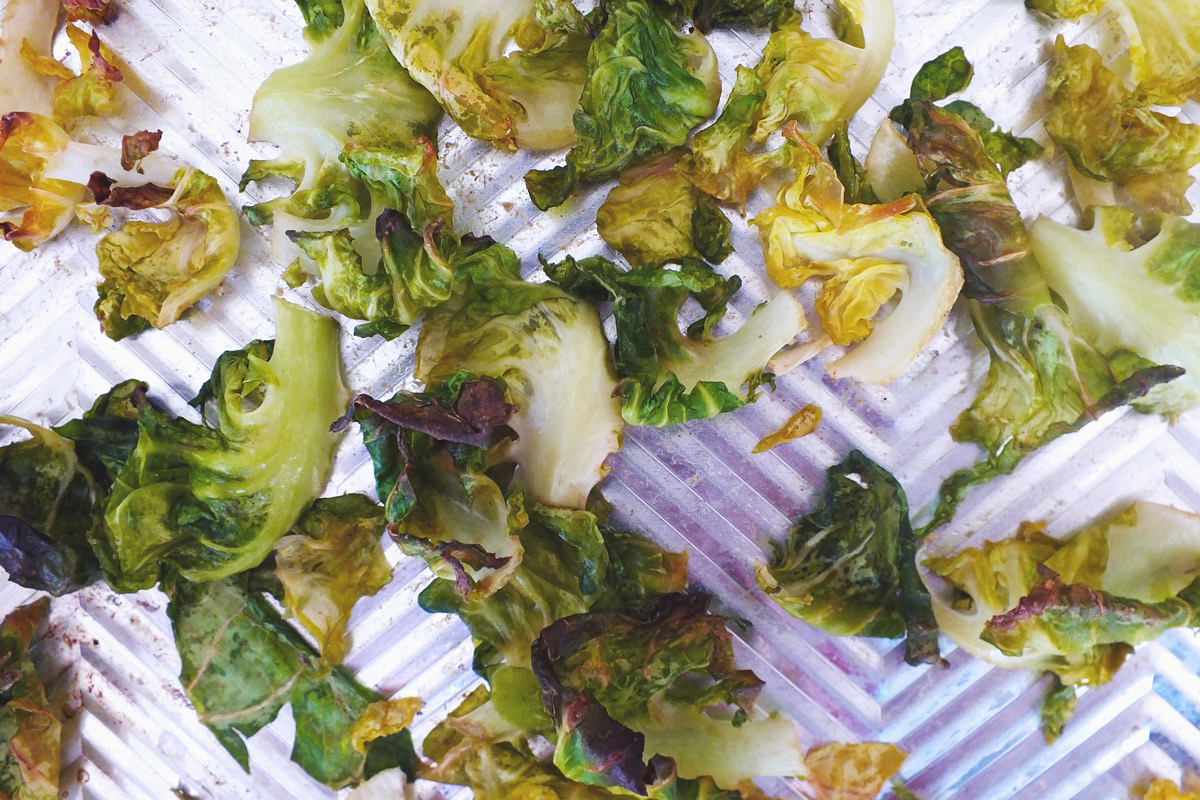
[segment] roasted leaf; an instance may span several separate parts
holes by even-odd
[[[793,6],[786,0],[652,0],[656,5],[662,8],[674,24],[679,25],[690,19],[697,29],[706,34],[717,28],[738,27],[762,28],[775,25]]]
[[[1192,209],[1183,195],[1194,180],[1188,171],[1200,162],[1200,127],[1155,110],[1126,87],[1120,76],[1103,64],[1099,52],[1085,45],[1068,47],[1060,35],[1055,44],[1047,89],[1050,111],[1045,120],[1046,132],[1067,152],[1075,169],[1093,180],[1110,181],[1142,200],[1144,206],[1175,214],[1187,214]]]
[[[942,485],[937,507],[921,535],[947,522],[970,488],[1012,470],[1026,454],[1063,434],[1076,430],[1105,412],[1143,396],[1155,386],[1183,374],[1178,368],[1153,366],[1122,354],[1103,355],[1075,332],[1073,320],[1053,300],[1023,222],[1000,173],[974,129],[952,112],[917,101],[907,139],[930,183],[925,204],[937,222],[947,247],[958,255],[967,274],[966,293],[975,330],[991,354],[988,375],[972,406],[963,413],[950,431],[957,440],[976,442],[985,448],[986,460],[952,475]]]
[[[680,153],[676,152],[621,173],[618,186],[611,190],[597,213],[596,225],[601,237],[635,267],[656,267],[690,257],[702,257],[713,263],[721,263],[732,251],[730,238],[731,223],[712,199],[698,190],[680,171]]]
[[[355,416],[374,467],[377,493],[382,500],[389,531],[409,554],[424,557],[438,575],[454,580],[459,593],[487,596],[501,588],[521,562],[522,548],[517,534],[525,522],[519,500],[512,509],[496,482],[486,474],[485,448],[491,443],[492,429],[509,421],[514,409],[505,399],[503,387],[491,380],[472,378],[464,373],[449,380],[438,395],[399,393],[386,403],[359,396]]]
[[[822,507],[801,518],[792,529],[785,544],[776,546],[770,565],[760,565],[756,571],[760,587],[794,616],[836,635],[859,635],[895,638],[906,635],[906,659],[911,663],[938,663],[937,628],[929,595],[917,573],[913,532],[909,523],[907,501],[902,488],[889,473],[856,450],[843,462],[827,470],[827,482]]]
[[[115,20],[120,10],[115,0],[59,0],[66,10],[68,20],[76,22],[83,21],[93,25],[102,25],[107,24]]]
[[[42,682],[30,657],[29,649],[37,629],[45,624],[50,604],[48,598],[41,598],[10,613],[0,625],[0,793],[15,800],[56,800],[59,796],[59,774],[61,767],[61,723],[48,702]]]
[[[204,425],[173,417],[146,404],[139,407],[137,447],[119,475],[106,508],[102,559],[112,564],[106,579],[121,592],[153,586],[165,565],[191,580],[215,580],[258,565],[317,495],[329,473],[336,440],[328,428],[349,401],[342,377],[334,322],[277,299],[277,337],[274,343],[257,341],[220,357],[198,400],[211,415]]]
[[[966,651],[999,666],[1042,669],[1055,673],[1068,688],[1053,688],[1044,711],[1047,738],[1057,735],[1073,708],[1073,685],[1107,683],[1137,643],[1153,638],[1169,628],[1193,624],[1200,599],[1196,589],[1196,571],[1200,558],[1200,517],[1163,506],[1139,501],[1120,513],[1097,522],[1059,541],[1042,534],[1042,525],[1023,524],[1015,537],[925,562],[937,578],[932,580],[934,607],[940,629]]]
[[[412,0],[368,0],[369,8],[392,52],[414,79],[432,92],[451,117],[471,137],[492,142],[507,149],[524,148],[542,149],[567,146],[573,142],[572,117],[582,91],[591,36],[583,15],[567,0],[504,0],[416,2]]]
[[[887,384],[901,375],[944,324],[963,284],[962,270],[957,257],[944,245],[937,225],[915,196],[904,197],[885,205],[844,205],[842,185],[814,147],[790,128],[785,132],[786,146],[794,150],[795,179],[780,189],[775,206],[757,215],[753,222],[761,231],[768,276],[783,289],[794,289],[817,277],[822,283],[814,303],[822,330],[837,345],[856,345],[848,354],[826,366],[832,377]],[[898,292],[901,300],[881,320],[875,318]]]
[[[870,0],[862,3],[838,3],[839,39],[814,38],[800,27],[800,13],[791,10],[781,17],[764,47],[762,58],[753,68],[738,67],[735,85],[716,122],[695,135],[685,167],[688,176],[700,189],[726,203],[744,205],[751,191],[773,172],[790,166],[787,149],[765,150],[764,145],[771,136],[793,122],[798,132],[817,145],[822,145],[853,116],[874,91],[888,63],[894,39],[894,10],[891,0]]]
[[[708,597],[700,594],[663,594],[641,610],[594,611],[562,619],[544,629],[533,647],[532,667],[558,735],[553,762],[566,776],[578,782],[655,796],[654,782],[663,778],[712,779],[716,786],[729,789],[751,778],[802,774],[804,761],[791,722],[776,715],[749,721],[745,718],[763,684],[752,672],[735,668],[728,619],[707,612]],[[710,708],[723,708],[728,716],[712,713]]]
[[[887,781],[898,772],[907,755],[892,744],[874,742],[852,744],[832,743],[820,745],[809,750],[805,757],[805,763],[809,770],[808,781],[816,789],[818,800],[859,800],[876,797]]]
[[[591,304],[576,299],[550,283],[532,284],[521,279],[518,257],[504,245],[488,243],[457,262],[453,297],[427,314],[417,346],[415,376],[429,387],[439,387],[461,372],[503,380],[515,412],[507,424],[518,437],[494,457],[517,464],[530,497],[545,504],[569,508],[583,508],[592,489],[609,472],[604,460],[619,449],[622,426],[619,403],[612,395],[617,380],[610,365],[608,347],[597,311]]]
[[[374,595],[389,583],[392,571],[378,542],[386,524],[382,509],[362,494],[317,499],[298,520],[293,533],[280,539],[275,546],[275,574],[284,589],[283,607],[316,638],[322,661],[331,664],[341,663],[349,647],[347,628],[353,606],[362,597]]]
[[[738,408],[754,399],[757,388],[771,380],[768,361],[795,338],[805,325],[803,310],[798,301],[783,292],[758,308],[737,332],[715,341],[711,332],[724,315],[728,303],[740,286],[739,277],[725,278],[697,259],[684,259],[676,269],[641,268],[626,271],[601,256],[577,260],[569,256],[557,264],[542,262],[550,278],[568,291],[582,298],[612,301],[616,327],[614,363],[622,380],[616,391],[624,402],[621,414],[631,424],[660,426],[709,417]],[[685,337],[679,330],[680,308],[690,298],[698,302],[706,315],[691,325]]]
[[[291,267],[288,280],[298,286],[309,274],[322,280],[313,295],[336,312],[365,321],[361,334],[399,335],[428,306],[445,298],[447,247],[457,242],[452,237],[453,205],[438,182],[436,149],[430,140],[441,111],[435,98],[410,76],[398,62],[366,10],[365,0],[348,0],[344,3],[302,2],[309,53],[303,62],[274,71],[257,90],[250,116],[250,139],[271,141],[282,146],[278,157],[269,161],[252,161],[242,177],[242,187],[278,176],[294,183],[291,193],[245,208],[252,224],[271,225],[271,252],[277,263]],[[406,227],[390,216],[380,220],[387,210],[404,216]],[[426,230],[438,217],[443,220],[436,229]]]
[[[577,143],[568,154],[566,166],[555,171],[532,171],[525,179],[534,205],[544,210],[563,204],[578,182],[598,182],[615,176],[627,167],[635,166],[684,144],[691,129],[715,111],[720,87],[715,54],[700,33],[682,34],[676,31],[647,0],[616,0],[605,5],[606,20],[587,53],[587,77],[574,119]]]
[[[372,741],[364,754],[354,747],[355,727],[371,706],[383,698],[358,683],[342,668],[324,669],[316,653],[279,616],[263,596],[252,589],[247,574],[201,584],[178,579],[171,588],[168,610],[182,662],[180,679],[201,720],[244,769],[249,769],[248,754],[244,740],[272,721],[285,703],[291,703],[296,729],[291,758],[317,780],[335,789],[361,781],[373,748],[380,742],[391,756],[389,766],[401,766],[411,773],[416,758],[406,733],[407,746],[396,747],[390,736]]]
[[[760,440],[753,449],[753,453],[765,452],[786,443],[810,434],[816,430],[821,420],[822,414],[821,408],[812,404],[807,404],[793,415],[776,431]]]
[[[974,72],[961,47],[956,46],[927,62],[919,69],[911,84],[909,98],[891,110],[889,118],[905,128],[911,128],[913,121],[914,103],[936,103],[965,89],[973,78]],[[976,131],[987,154],[999,168],[1001,175],[1005,176],[1044,151],[1034,139],[1016,136],[1001,129],[978,107],[968,101],[956,100],[944,106],[947,110],[959,116]]]
[[[1113,208],[1096,208],[1092,228],[1084,232],[1041,217],[1030,228],[1032,246],[1051,290],[1061,299],[1081,335],[1102,353],[1129,351],[1156,363],[1177,365],[1187,371],[1183,376],[1154,388],[1131,404],[1139,410],[1175,415],[1200,404],[1200,352],[1193,346],[1198,340],[1192,332],[1197,325],[1196,303],[1200,301],[1200,226],[1177,217],[1164,218],[1158,235],[1135,248],[1128,241],[1134,238],[1132,214]]]
[[[155,208],[169,212],[166,221],[130,221],[102,238],[96,247],[102,279],[95,309],[103,329],[111,338],[120,339],[130,331],[130,324],[141,326],[136,317],[158,328],[167,326],[218,285],[237,259],[240,245],[240,229],[236,212],[213,178],[189,167],[177,173],[172,187],[143,203],[140,194],[126,197],[97,197],[97,202],[136,209]],[[139,162],[154,148],[142,150]],[[127,148],[122,153],[123,162],[129,156]]]
[[[59,596],[70,593],[91,584],[100,578],[100,567],[89,541],[99,534],[106,491],[82,460],[72,442],[54,431],[14,417],[2,416],[0,425],[20,427],[30,434],[30,438],[0,447],[0,565],[13,583]]]

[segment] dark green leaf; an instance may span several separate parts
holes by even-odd
[[[78,456],[72,442],[51,430],[11,417],[0,417],[0,425],[20,426],[31,434],[32,438],[0,447],[0,564],[15,584],[61,596],[89,585],[100,578],[100,567],[90,542],[100,529],[105,491]]]
[[[732,224],[715,200],[709,195],[701,193],[691,219],[693,240],[696,249],[705,260],[713,264],[720,264],[734,251],[730,238]]]
[[[846,203],[878,204],[879,200],[866,178],[861,164],[852,154],[847,128],[843,126],[834,135],[829,144],[827,153],[830,162],[833,166],[844,189]]]
[[[168,609],[182,663],[180,678],[200,717],[235,758],[248,770],[248,759],[244,740],[272,721],[285,703],[291,703],[297,728],[291,757],[316,779],[336,789],[364,779],[367,757],[353,748],[350,732],[369,705],[382,699],[339,668],[324,672],[316,652],[281,619],[264,597],[250,588],[248,575],[201,584],[178,580],[170,588],[171,602]],[[403,747],[388,743],[376,758],[413,770]]]
[[[822,507],[798,520],[785,544],[777,547],[769,566],[759,569],[759,586],[794,616],[834,634],[876,636],[895,638],[907,634],[906,659],[911,663],[941,663],[937,642],[937,628],[930,597],[916,570],[914,542],[905,494],[893,476],[856,450],[843,462],[829,469]]]
[[[544,211],[562,205],[571,195],[578,180],[577,170],[569,164],[544,170],[533,170],[526,174],[524,179],[530,199],[537,208]]]
[[[542,210],[562,204],[579,181],[595,182],[614,177],[627,167],[639,164],[684,144],[691,129],[715,111],[719,94],[715,56],[701,35],[681,35],[647,0],[615,0],[604,5],[606,20],[588,52],[588,71],[584,90],[574,120],[577,143],[567,156],[567,166],[530,174],[525,180],[532,200]]]

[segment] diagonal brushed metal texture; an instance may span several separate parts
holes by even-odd
[[[856,447],[897,475],[917,510],[932,499],[943,476],[975,459],[974,449],[952,443],[947,426],[970,401],[987,363],[964,315],[956,313],[903,378],[885,388],[834,382],[815,361],[780,379],[776,391],[732,415],[665,430],[630,429],[604,488],[622,524],[645,532],[666,547],[691,550],[692,581],[716,594],[725,610],[753,623],[738,645],[742,660],[768,682],[765,701],[796,718],[806,744],[832,740],[891,740],[911,754],[900,777],[925,800],[1117,800],[1134,784],[1200,767],[1200,644],[1190,632],[1173,632],[1139,650],[1109,685],[1087,691],[1060,741],[1047,747],[1038,728],[1037,707],[1046,684],[1031,673],[995,669],[942,642],[948,668],[908,667],[899,642],[832,637],[793,619],[754,588],[753,566],[823,488],[824,470]],[[172,798],[177,787],[198,798],[332,798],[336,793],[317,784],[290,760],[290,710],[249,742],[252,770],[246,774],[198,721],[182,690],[163,594],[153,591],[124,596],[96,586],[54,603],[51,626],[34,651],[55,697],[69,712],[63,781],[68,797],[104,800]],[[115,344],[102,336],[91,311],[98,275],[93,236],[76,228],[32,254],[0,247],[0,410],[50,424],[72,417],[119,379],[141,377],[164,403],[180,414],[220,353],[272,332],[270,297],[283,286],[263,234],[243,222],[243,252],[223,286],[175,325]],[[100,33],[128,67],[122,116],[93,124],[88,135],[110,142],[138,129],[163,129],[162,149],[213,175],[237,203],[265,199],[259,188],[239,196],[236,183],[249,159],[269,156],[269,148],[245,141],[252,93],[271,71],[303,57],[302,18],[290,0],[123,0],[121,18]],[[971,495],[955,520],[928,545],[938,551],[1011,535],[1023,519],[1047,519],[1050,533],[1065,533],[1129,499],[1149,499],[1200,512],[1200,415],[1186,415],[1174,425],[1122,409],[1034,454],[1016,472]],[[919,64],[953,45],[962,45],[977,69],[967,97],[990,112],[1002,126],[1049,143],[1041,124],[1048,47],[1059,32],[1071,43],[1104,37],[1104,22],[1053,23],[1028,13],[1017,0],[897,0],[897,44],[883,84],[850,126],[860,156],[889,108],[902,99]],[[418,740],[475,685],[468,632],[454,617],[425,615],[415,597],[431,578],[424,566],[386,543],[395,581],[355,609],[348,667],[387,695],[420,696],[426,704],[414,728]],[[537,254],[603,252],[592,221],[607,187],[592,190],[563,213],[541,214],[528,202],[521,176],[562,157],[503,154],[445,125],[440,143],[441,173],[464,228],[511,244],[533,273]],[[415,338],[356,340],[344,324],[343,352],[352,389],[380,395],[411,385]],[[1016,172],[1009,183],[1023,212],[1074,222],[1062,153]],[[721,269],[737,271],[746,283],[722,327],[731,331],[770,293],[756,236],[742,220],[735,220],[735,254]],[[806,402],[823,407],[823,423],[817,433],[758,456],[750,448]],[[328,494],[372,490],[368,457],[353,431],[342,445]],[[720,31],[712,36],[727,92],[737,64],[753,64],[764,37]],[[6,612],[33,595],[0,579],[0,611]],[[775,781],[766,788],[779,797],[807,797],[800,781]],[[1192,103],[1182,115],[1200,123],[1200,108]],[[803,7],[815,23],[824,9]]]

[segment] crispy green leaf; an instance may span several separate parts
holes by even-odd
[[[945,105],[946,110],[957,114],[973,128],[980,136],[984,149],[1000,169],[1001,174],[1005,176],[1025,163],[1041,155],[1044,148],[1034,140],[1026,137],[1018,137],[1001,129],[978,107],[966,101],[957,100]]]
[[[866,178],[861,164],[852,154],[847,128],[844,126],[835,132],[830,142],[827,153],[830,164],[834,167],[838,178],[845,191],[845,198],[848,203],[878,204],[879,200]]]
[[[107,492],[135,448],[138,436],[137,421],[140,407],[150,402],[147,397],[148,384],[135,380],[126,380],[116,385],[109,391],[99,396],[88,411],[79,419],[71,420],[56,428],[56,432],[74,442],[77,453]]]
[[[915,102],[936,103],[965,89],[973,77],[973,68],[961,47],[956,46],[927,62],[919,69],[911,84],[910,97],[890,111],[889,118],[905,128],[912,127]],[[999,167],[1003,176],[1043,153],[1043,148],[1033,139],[1018,137],[999,128],[980,108],[966,101],[955,100],[944,107],[961,117],[979,134],[985,151]]]
[[[234,264],[241,244],[238,216],[213,178],[189,167],[176,175],[173,190],[165,200],[147,207],[168,211],[169,217],[164,221],[130,221],[97,242],[96,250],[102,278],[95,310],[105,334],[117,340],[143,326],[135,317],[159,329],[177,320],[182,313],[215,288]]]
[[[153,586],[166,564],[190,580],[215,580],[258,565],[319,492],[328,475],[337,438],[328,429],[349,400],[341,376],[336,325],[330,320],[280,300],[276,302],[277,336],[274,344],[257,341],[220,357],[198,399],[212,416],[203,425],[176,418],[145,404],[139,408],[137,448],[118,476],[106,509],[103,548],[111,567],[108,582],[122,592]]]
[[[526,178],[534,204],[544,210],[563,203],[577,182],[599,182],[683,144],[692,128],[715,111],[720,86],[715,55],[700,33],[679,34],[647,0],[616,0],[605,5],[606,19],[587,56],[587,77],[574,119],[577,145],[568,153],[566,171],[532,172]]]
[[[754,399],[756,388],[769,381],[768,361],[804,328],[803,312],[797,300],[783,292],[759,308],[736,333],[714,341],[711,332],[724,315],[728,303],[741,285],[738,277],[725,278],[697,259],[683,259],[677,269],[642,268],[625,271],[601,256],[578,260],[568,257],[557,264],[543,263],[549,277],[568,291],[582,298],[612,300],[617,332],[614,355],[617,372],[623,379],[617,390],[624,403],[621,413],[629,424],[665,425],[708,417],[737,408]],[[679,330],[679,309],[689,298],[697,301],[706,314],[690,326],[686,337]]]
[[[713,29],[731,27],[748,27],[757,28],[773,26],[793,7],[787,0],[653,0],[654,4],[662,9],[665,15],[677,26],[690,19],[699,31],[706,34]]]
[[[1064,683],[1054,674],[1051,684],[1043,698],[1040,709],[1041,727],[1044,738],[1048,744],[1053,742],[1060,736],[1066,723],[1074,714],[1077,708],[1077,695],[1075,686]]]
[[[703,785],[711,779],[717,787],[730,788],[752,777],[795,775],[803,772],[803,757],[791,723],[776,715],[747,722],[746,715],[763,684],[751,671],[736,669],[726,618],[708,613],[706,595],[664,594],[641,609],[594,611],[562,619],[543,630],[533,648],[533,670],[540,684],[547,711],[555,721],[558,736],[553,763],[567,776],[579,782],[657,796],[656,781],[675,776]]]
[[[1120,598],[1093,588],[1085,583],[1064,583],[1058,574],[1040,564],[1039,575],[1042,581],[1030,589],[1013,608],[988,620],[981,638],[1007,655],[1018,656],[1032,648],[1042,648],[1068,656],[1089,652],[1098,647],[1115,644],[1135,645],[1156,638],[1165,630],[1187,624],[1195,611],[1184,601],[1174,597],[1154,604]]]
[[[911,83],[909,98],[889,112],[889,119],[904,127],[909,127],[912,119],[912,101],[922,101],[936,103],[967,88],[974,76],[973,67],[966,57],[962,47],[955,46],[923,64],[918,70]]]
[[[891,0],[871,0],[861,3],[838,4],[840,39],[815,38],[801,28],[799,12],[789,12],[781,18],[764,47],[762,58],[754,68],[738,67],[736,82],[717,121],[697,134],[691,144],[692,154],[686,164],[687,175],[700,189],[724,202],[744,205],[750,192],[775,170],[789,166],[787,149],[763,150],[763,146],[771,136],[793,122],[799,134],[821,146],[852,117],[874,91],[888,63],[894,39],[894,11]]]
[[[761,230],[768,276],[783,289],[796,289],[815,278],[822,282],[814,304],[825,339],[815,338],[805,349],[814,353],[830,342],[856,347],[826,367],[833,377],[885,384],[899,377],[942,327],[963,285],[962,271],[956,256],[945,247],[937,225],[915,196],[905,196],[885,205],[845,205],[843,188],[831,165],[824,162],[814,147],[789,130],[787,146],[795,148],[796,178],[779,190],[777,204],[757,215],[752,222]],[[887,314],[878,319],[886,304],[899,292],[901,298]]]
[[[543,503],[568,508],[583,508],[592,489],[608,471],[604,460],[619,448],[622,423],[618,401],[611,396],[617,381],[610,365],[608,347],[597,311],[591,304],[576,299],[550,283],[532,284],[521,279],[518,257],[504,245],[489,244],[458,260],[452,298],[427,314],[417,346],[416,378],[435,388],[462,371],[503,380],[516,411],[508,424],[518,437],[495,456],[499,460],[516,462],[530,497]]]
[[[274,71],[258,89],[250,115],[250,139],[271,141],[281,146],[280,155],[269,161],[252,161],[242,178],[242,186],[280,176],[296,184],[290,193],[244,209],[254,225],[271,225],[271,248],[274,259],[284,266],[300,260],[300,268],[323,279],[322,301],[338,312],[369,323],[363,332],[385,332],[394,336],[411,324],[430,298],[409,291],[429,278],[416,263],[400,273],[381,265],[385,253],[377,235],[377,219],[388,207],[403,214],[420,239],[433,219],[442,218],[449,231],[453,207],[437,180],[436,151],[430,141],[441,110],[435,98],[410,76],[397,61],[366,10],[365,0],[334,2],[306,0],[300,5],[308,25],[309,54],[303,62]]]
[[[859,635],[895,638],[906,635],[906,661],[938,663],[937,629],[928,592],[917,575],[914,539],[903,489],[889,473],[856,450],[844,462],[829,469],[822,507],[798,520],[784,545],[777,545],[770,564],[757,569],[758,582],[765,592],[796,617],[837,635]]]
[[[713,263],[721,263],[732,251],[730,240],[731,223],[712,199],[698,190],[680,170],[680,153],[675,152],[642,166],[623,171],[618,186],[611,190],[597,213],[597,229],[605,242],[622,254],[633,266],[656,267],[690,257],[700,256]]]
[[[530,646],[539,633],[553,621],[594,608],[613,609],[644,604],[658,595],[686,589],[686,556],[665,551],[636,534],[607,528],[590,512],[555,509],[530,502],[527,509],[529,522],[519,533],[525,557],[510,581],[490,598],[467,599],[455,592],[452,581],[436,580],[421,594],[420,603],[427,611],[458,614],[470,629],[476,644],[476,667],[490,679],[496,666],[529,668]]]
[[[1040,524],[1024,523],[1014,537],[925,562],[936,577],[932,581],[934,608],[940,629],[968,652],[1003,667],[1032,668],[1053,672],[1068,686],[1106,683],[1137,644],[1175,626],[1194,625],[1200,596],[1193,569],[1200,549],[1200,517],[1157,504],[1138,502],[1059,541],[1045,535]],[[1073,691],[1054,687],[1043,717],[1048,738],[1057,734],[1073,709]]]
[[[201,720],[238,762],[249,770],[248,753],[244,740],[272,721],[286,702],[291,704],[296,726],[291,758],[321,783],[337,788],[362,781],[371,748],[379,739],[368,745],[368,753],[357,751],[351,738],[356,724],[371,704],[381,701],[380,695],[360,685],[342,668],[324,669],[316,653],[281,619],[261,593],[255,590],[248,574],[201,584],[178,580],[171,589],[168,610],[182,663],[180,679]],[[411,771],[415,757],[410,743],[402,748],[389,741],[383,745],[392,755],[392,765]]]
[[[517,147],[540,149],[568,146],[573,142],[572,119],[584,82],[586,58],[591,40],[585,19],[568,0],[502,0],[417,2],[413,0],[367,0],[372,15],[395,56],[417,82],[427,88],[468,135],[511,150]]]
[[[1188,371],[1182,377],[1159,386],[1133,402],[1135,409],[1175,415],[1200,404],[1200,352],[1196,348],[1196,305],[1200,300],[1200,226],[1177,217],[1164,218],[1158,235],[1133,249],[1126,238],[1132,238],[1132,217],[1118,208],[1097,208],[1091,230],[1077,230],[1042,217],[1030,227],[1033,249],[1041,264],[1049,287],[1063,300],[1078,332],[1104,354],[1129,350],[1153,362],[1178,365]]]
[[[422,771],[421,777],[437,782],[469,786],[478,800],[511,800],[515,798],[552,797],[573,800],[615,800],[616,795],[602,788],[583,785],[566,778],[551,764],[537,758],[523,738],[509,726],[497,718],[487,687],[479,687],[430,732],[423,744],[423,755],[435,763]]]

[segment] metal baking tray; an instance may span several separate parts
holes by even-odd
[[[798,720],[806,744],[830,740],[887,740],[911,753],[899,777],[926,800],[1126,799],[1130,785],[1200,767],[1200,645],[1192,633],[1175,631],[1138,650],[1110,684],[1087,692],[1061,740],[1045,745],[1036,714],[1044,684],[1032,673],[993,668],[942,642],[949,668],[908,667],[899,642],[833,637],[795,620],[754,588],[753,565],[823,488],[824,470],[856,447],[897,475],[916,509],[932,499],[942,477],[976,457],[974,449],[951,442],[947,427],[971,399],[987,363],[964,315],[957,312],[904,377],[886,388],[833,382],[819,362],[808,362],[751,407],[712,420],[662,430],[629,428],[603,489],[623,523],[674,549],[690,549],[692,581],[715,594],[724,610],[753,623],[738,643],[741,659],[768,682],[764,699]],[[337,796],[290,762],[291,711],[249,741],[252,769],[247,775],[198,721],[182,691],[163,595],[154,590],[123,596],[94,587],[54,603],[51,627],[34,652],[52,679],[51,695],[68,709],[63,778],[66,796],[126,800],[172,798],[177,787],[198,798],[328,798]],[[220,289],[171,327],[115,343],[102,336],[91,310],[98,274],[91,235],[76,229],[31,254],[0,247],[0,410],[51,424],[72,416],[120,378],[139,377],[180,414],[220,352],[272,334],[270,299],[283,285],[262,233],[243,223],[243,253]],[[238,203],[261,198],[237,193],[237,180],[248,161],[267,154],[245,138],[253,91],[272,70],[303,57],[302,20],[290,0],[123,0],[121,18],[101,33],[129,68],[121,120],[98,122],[88,133],[112,141],[136,129],[163,129],[162,149],[212,174]],[[1067,532],[1124,501],[1147,498],[1200,512],[1200,415],[1186,415],[1174,424],[1125,409],[1028,457],[1017,472],[976,492],[928,546],[939,549],[1011,535],[1023,519],[1047,519],[1050,533]],[[968,94],[1007,127],[1047,143],[1040,120],[1048,46],[1059,31],[1070,41],[1104,36],[1103,23],[1052,23],[1028,13],[1018,0],[897,0],[897,41],[887,76],[850,128],[859,155],[889,108],[904,97],[917,66],[953,44],[962,45],[977,68]],[[414,731],[417,741],[475,685],[469,636],[455,617],[425,615],[415,603],[429,570],[387,543],[396,578],[388,588],[357,606],[348,665],[368,686],[426,701]],[[533,270],[537,253],[586,255],[604,248],[591,222],[607,188],[594,189],[569,213],[540,213],[529,203],[521,178],[529,168],[557,157],[501,153],[445,125],[440,144],[443,177],[463,228],[509,243]],[[346,325],[341,343],[352,389],[382,395],[411,384],[415,338],[355,340]],[[1051,156],[1014,174],[1010,186],[1023,213],[1074,221],[1062,155]],[[722,267],[742,273],[746,284],[725,324],[732,330],[769,293],[757,238],[740,219],[734,223],[736,254]],[[765,454],[751,455],[751,446],[807,402],[821,406],[825,416],[818,432]],[[371,490],[370,465],[355,432],[343,441],[328,493]],[[712,36],[727,91],[737,63],[753,63],[762,39],[720,32]],[[33,594],[3,581],[0,610],[5,613]],[[805,797],[800,781],[779,781],[768,788],[779,797]],[[1200,122],[1194,103],[1183,114]]]

